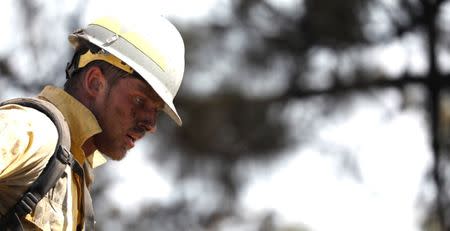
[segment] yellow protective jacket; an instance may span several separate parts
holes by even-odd
[[[57,142],[58,136],[55,126],[46,115],[34,109],[17,105],[7,105],[0,108],[0,215],[4,215],[18,200],[39,175],[54,151]],[[26,230],[83,230],[84,225],[83,206],[84,186],[79,176],[72,173],[71,168],[67,167],[64,175],[57,183],[37,205],[36,209],[25,217],[22,222]],[[38,97],[52,103],[61,111],[69,126],[71,138],[71,151],[76,161],[85,169],[86,186],[91,187],[93,180],[93,168],[106,162],[100,152],[86,153],[81,148],[87,139],[100,132],[101,130],[93,114],[81,103],[61,89],[47,85]]]

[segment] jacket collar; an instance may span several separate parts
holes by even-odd
[[[48,101],[55,105],[61,112],[64,116],[70,129],[71,141],[71,150],[74,157],[81,165],[86,161],[94,168],[106,162],[105,157],[97,150],[92,153],[84,153],[82,146],[88,139],[102,131],[95,117],[90,110],[83,105],[83,104],[63,90],[53,86],[46,86],[38,96],[38,97]]]

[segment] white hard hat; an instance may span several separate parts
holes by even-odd
[[[79,46],[81,38],[97,46],[107,52],[98,55],[88,52],[84,58],[84,62],[83,66],[92,61],[99,60],[103,60],[128,72],[136,71],[141,76],[145,79],[165,103],[164,111],[181,127],[182,122],[173,103],[173,99],[177,93],[183,78],[184,68],[185,63],[184,58],[185,53],[183,40],[177,29],[166,19],[161,16],[153,16],[134,22],[127,20],[119,20],[113,17],[104,17],[96,20],[85,28],[77,31],[69,35],[69,40],[76,49]]]

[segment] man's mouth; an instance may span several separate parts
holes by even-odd
[[[131,136],[133,135],[127,135],[126,138],[126,142],[128,149],[129,149],[133,148],[135,143],[137,139],[138,138]]]
[[[136,141],[140,139],[144,136],[145,132],[146,131],[141,131],[143,130],[138,128],[131,131],[126,134],[126,138],[128,149],[130,149],[134,147]]]

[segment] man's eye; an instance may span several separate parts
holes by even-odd
[[[134,103],[137,105],[142,105],[144,102],[143,98],[139,97],[135,97],[134,99]]]

